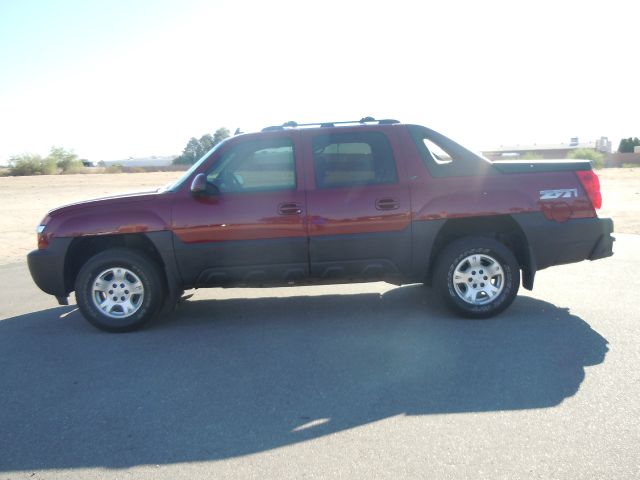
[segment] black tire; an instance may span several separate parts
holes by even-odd
[[[453,311],[462,317],[478,319],[495,316],[507,308],[516,297],[520,283],[520,274],[518,262],[512,252],[505,245],[489,237],[477,236],[459,238],[443,249],[439,256],[432,281],[436,291],[445,304]]]
[[[75,284],[76,301],[83,316],[95,327],[108,332],[127,332],[139,329],[156,315],[162,306],[165,297],[161,274],[157,265],[147,257],[133,250],[118,248],[104,251],[90,258],[79,271]],[[104,308],[98,307],[101,301]]]

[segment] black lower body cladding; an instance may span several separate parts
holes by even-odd
[[[588,258],[590,260],[595,260],[608,257],[613,255],[613,243],[616,239],[610,235],[613,233],[613,219],[601,219],[604,232],[601,236]]]
[[[46,249],[31,251],[27,257],[28,265],[32,277],[37,286],[44,292],[55,296],[60,304],[66,304],[68,295],[74,288],[76,269],[69,265],[69,259],[77,259],[82,247],[74,248],[74,242],[81,238],[61,237],[54,238]],[[161,272],[166,281],[169,296],[176,301],[183,290],[182,281],[179,274],[174,254],[173,239],[173,233],[169,231],[160,231],[156,232],[149,232],[143,235],[153,247],[162,264]],[[124,247],[136,245],[129,241],[140,234],[131,234],[114,237],[118,241],[109,246],[107,241],[105,248]],[[96,236],[95,239],[107,240],[108,236]]]
[[[535,213],[515,215],[513,217],[519,224],[526,236],[529,244],[529,250],[534,270],[540,270],[551,266],[578,262],[584,260],[594,260],[608,257],[613,255],[613,220],[606,218],[599,218],[571,219],[564,222],[558,222],[548,219],[541,213]]]
[[[43,250],[35,250],[29,253],[27,257],[28,266],[32,277],[37,286],[44,292],[55,296],[60,299],[67,296],[69,292],[66,291],[64,273],[65,256],[72,239],[70,238],[56,238],[52,240],[47,249]]]

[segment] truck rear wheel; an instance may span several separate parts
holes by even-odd
[[[516,297],[520,283],[519,265],[513,253],[504,245],[490,237],[472,236],[458,239],[446,247],[439,256],[433,279],[433,284],[440,297],[449,308],[459,315],[469,318],[487,318],[498,314],[508,307]]]
[[[126,332],[138,329],[150,320],[161,308],[163,301],[163,285],[158,267],[146,257],[132,250],[126,249],[109,249],[90,258],[81,269],[76,279],[75,288],[77,304],[84,317],[92,324],[102,330],[112,332]]]

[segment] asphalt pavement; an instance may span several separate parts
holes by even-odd
[[[63,308],[33,285],[25,264],[0,266],[0,478],[150,478],[349,478],[506,478],[638,479],[640,468],[640,236],[617,235],[614,258],[559,267],[539,272],[533,293],[522,290],[512,307],[497,318],[481,321],[459,320],[442,307],[429,289],[419,285],[396,287],[382,283],[323,287],[197,291],[193,298],[143,331],[127,334],[105,334],[85,322],[73,304]]]

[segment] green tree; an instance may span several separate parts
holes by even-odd
[[[191,138],[183,150],[182,154],[173,160],[173,164],[178,165],[190,165],[194,163],[198,160],[212,148],[230,135],[229,130],[225,128],[220,128],[215,131],[213,135],[209,134],[204,135],[198,139],[194,137]]]
[[[47,158],[55,162],[56,166],[64,173],[77,173],[83,169],[82,163],[77,155],[71,150],[67,150],[61,147],[52,147]]]
[[[580,148],[571,151],[566,158],[573,159],[580,159],[589,160],[594,168],[599,169],[604,167],[604,155],[600,152],[596,150],[588,148]]]
[[[192,164],[196,161],[198,153],[200,150],[200,145],[198,140],[193,136],[188,142],[181,155],[177,157],[173,160],[173,164],[180,165],[187,165]]]
[[[201,155],[205,153],[215,146],[215,144],[220,142],[215,142],[214,137],[210,134],[205,134],[199,139],[200,149],[201,147],[200,153]]]
[[[230,132],[227,128],[221,127],[223,128],[218,128],[214,133],[213,140],[214,142],[213,146],[217,145],[219,143],[230,136]]]
[[[634,152],[634,147],[640,146],[640,139],[637,137],[632,138],[630,137],[625,139],[621,139],[618,149],[618,152],[623,153],[630,153]]]

